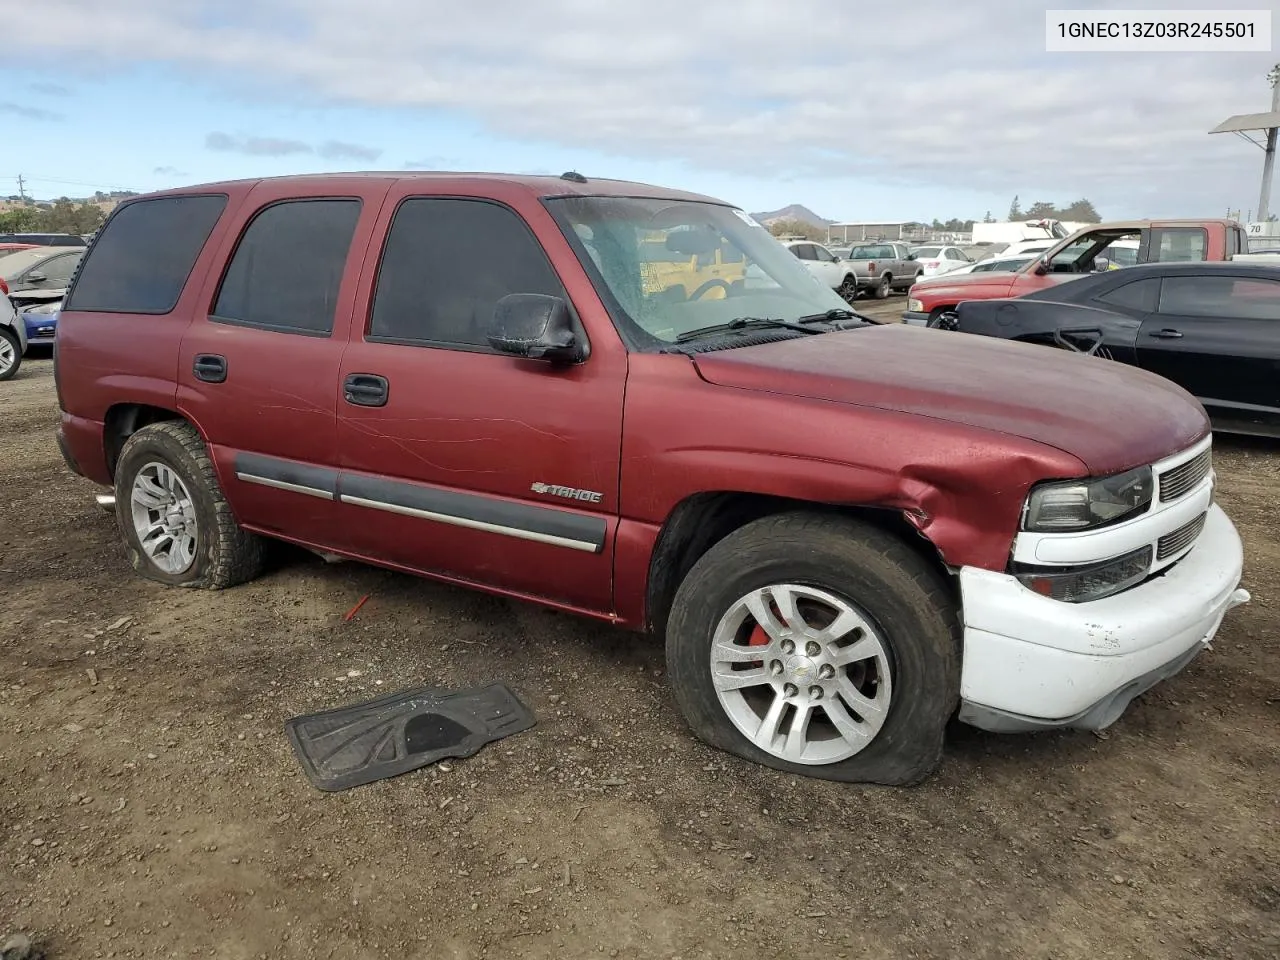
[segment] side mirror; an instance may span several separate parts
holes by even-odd
[[[538,294],[510,294],[498,301],[487,338],[490,345],[498,351],[517,357],[573,364],[583,359],[584,353],[573,324],[567,303],[562,298]]]
[[[37,271],[28,274],[25,279],[27,282],[34,283],[43,283],[48,279],[46,275]]]
[[[1044,275],[1050,272],[1050,264],[1048,258],[1041,258],[1036,261],[1034,272],[1039,275]]]
[[[911,261],[915,261],[917,258],[915,254],[910,253],[906,256],[906,260]]]

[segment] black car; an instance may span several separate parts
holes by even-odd
[[[83,236],[58,233],[9,233],[0,235],[0,243],[24,243],[42,246],[62,246],[83,247],[87,246],[87,241]]]
[[[1280,437],[1280,266],[1197,262],[1193,263],[1151,263],[1093,274],[1018,298],[964,302],[935,324],[945,329],[1044,344],[1138,366],[1170,379],[1200,399],[1220,431]]]

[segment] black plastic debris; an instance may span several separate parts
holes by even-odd
[[[403,774],[449,757],[462,758],[472,756],[488,743],[533,727],[537,720],[504,684],[496,684],[463,690],[428,687],[393,694],[365,703],[294,718],[286,722],[287,734],[310,782],[320,790],[334,792]]]

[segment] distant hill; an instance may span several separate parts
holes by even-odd
[[[836,222],[820,217],[802,204],[792,204],[775,211],[750,214],[752,218],[766,226],[779,221],[796,220],[818,227],[824,227]]]

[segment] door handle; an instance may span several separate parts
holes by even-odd
[[[389,395],[389,384],[386,378],[378,375],[366,374],[349,374],[344,381],[344,398],[349,404],[373,407],[381,407],[387,403]]]
[[[1165,328],[1154,332],[1150,335],[1156,338],[1169,339],[1175,339],[1184,337],[1182,333],[1174,329]]]
[[[217,383],[225,382],[227,375],[227,362],[225,356],[201,354],[195,357],[193,364],[193,372],[196,378],[204,382]]]

